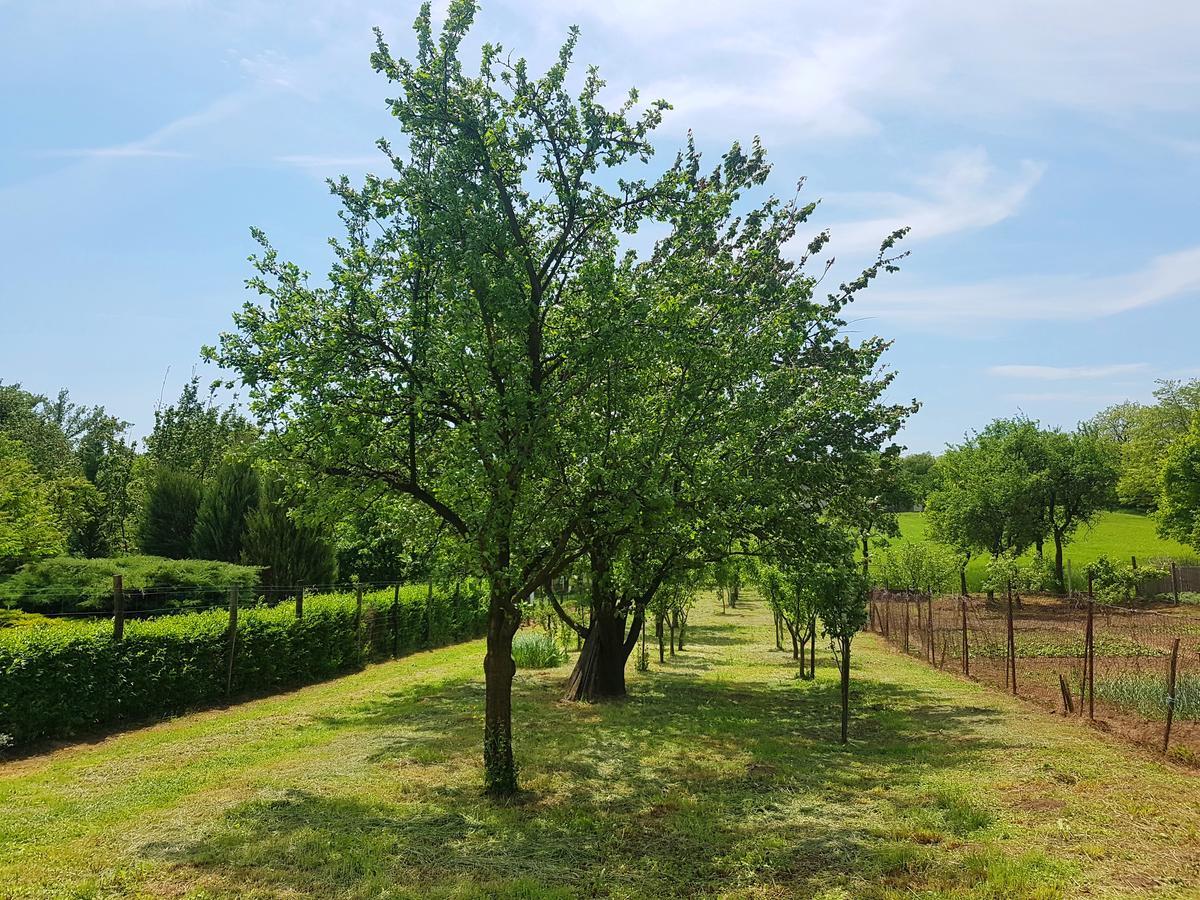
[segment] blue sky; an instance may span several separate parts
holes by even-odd
[[[936,449],[996,416],[1019,412],[1068,428],[1112,401],[1147,398],[1157,377],[1200,377],[1200,56],[1200,4],[1189,2],[870,2],[839,4],[770,0],[732,4],[710,0],[500,0],[484,4],[473,40],[497,40],[538,64],[551,59],[570,23],[583,27],[578,61],[598,64],[616,96],[630,86],[675,103],[658,138],[664,165],[690,127],[709,153],[759,133],[776,165],[773,187],[784,194],[804,175],[808,194],[823,199],[813,226],[831,228],[839,272],[864,262],[885,232],[902,223],[914,227],[903,269],[852,306],[852,330],[891,336],[897,395],[924,402],[903,438],[912,449]],[[380,25],[397,53],[408,53],[416,4],[251,0],[0,1],[0,379],[49,393],[66,386],[79,401],[104,404],[145,432],[163,384],[170,399],[245,296],[251,225],[263,227],[284,254],[322,273],[337,221],[323,178],[383,169],[372,142],[397,132],[384,107],[389,85],[370,70],[371,25]]]

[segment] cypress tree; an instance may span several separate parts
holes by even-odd
[[[225,461],[218,469],[212,483],[207,486],[199,508],[192,540],[192,553],[195,558],[238,563],[241,559],[249,515],[258,507],[260,488],[257,474],[249,463],[242,461]]]

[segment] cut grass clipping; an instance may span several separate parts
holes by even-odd
[[[543,632],[520,634],[514,639],[512,655],[518,669],[545,669],[557,667],[565,662],[566,658],[565,652],[551,636]]]

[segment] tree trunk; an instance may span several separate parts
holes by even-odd
[[[809,667],[810,677],[815,680],[815,654],[816,638],[817,634],[816,629],[816,619],[815,616],[810,620],[809,628],[810,640],[810,663]]]
[[[799,659],[800,653],[797,635],[797,630],[789,622],[787,626],[791,637],[792,647],[793,659]]]
[[[841,649],[841,734],[840,742],[844,745],[848,743],[849,699],[850,665],[850,657],[851,639],[847,637],[840,637]]]
[[[484,772],[486,793],[496,797],[506,797],[515,794],[518,789],[512,742],[512,684],[515,668],[512,652],[513,638],[519,624],[519,616],[509,609],[509,599],[493,586],[490,599],[486,651],[484,662],[485,692]]]
[[[626,696],[625,667],[636,640],[640,617],[635,617],[635,628],[627,634],[625,616],[616,614],[610,609],[601,609],[594,615],[566,688],[564,699],[575,701],[592,701]],[[630,634],[634,639],[631,643]]]
[[[658,643],[658,649],[660,664],[665,663],[664,627],[664,621],[662,615],[660,614],[656,616],[656,635]]]
[[[565,700],[588,701],[626,696],[625,669],[628,658],[636,643],[636,636],[641,623],[642,614],[640,610],[635,616],[632,629],[627,632],[627,614],[620,609],[612,578],[612,547],[600,541],[589,550],[591,585],[591,614],[579,655],[567,684]]]
[[[961,596],[966,597],[968,596],[968,589],[966,571],[966,567],[965,565],[960,568],[960,586]]]
[[[861,539],[862,545],[862,575],[864,580],[869,586],[869,561],[870,557],[869,550],[869,543],[868,536],[864,534]]]
[[[729,589],[729,604],[730,608],[736,608],[739,597],[740,587],[740,575],[734,572]]]
[[[1056,530],[1054,534],[1055,550],[1055,580],[1061,594],[1066,592],[1066,585],[1064,567],[1063,537],[1061,532]]]

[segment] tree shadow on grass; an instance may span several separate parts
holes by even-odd
[[[999,745],[981,736],[979,727],[998,714],[992,710],[948,705],[926,691],[859,678],[855,686],[851,746],[837,745],[838,686],[831,681],[774,683],[705,679],[701,666],[640,680],[626,702],[586,706],[561,702],[558,674],[519,679],[515,699],[518,751],[526,793],[511,804],[495,804],[480,796],[478,784],[481,690],[478,684],[417,685],[325,720],[329,726],[368,736],[370,777],[255,798],[231,808],[204,838],[184,848],[145,847],[145,853],[173,860],[212,889],[236,894],[249,886],[328,896],[395,896],[398,889],[422,896],[698,896],[741,890],[748,885],[775,885],[783,895],[809,896],[819,887],[844,884],[857,896],[922,885],[927,875],[922,848],[896,831],[896,823],[925,804],[923,823],[942,821],[922,784],[939,773],[964,768]],[[693,644],[718,646],[711,630],[696,627]]]

